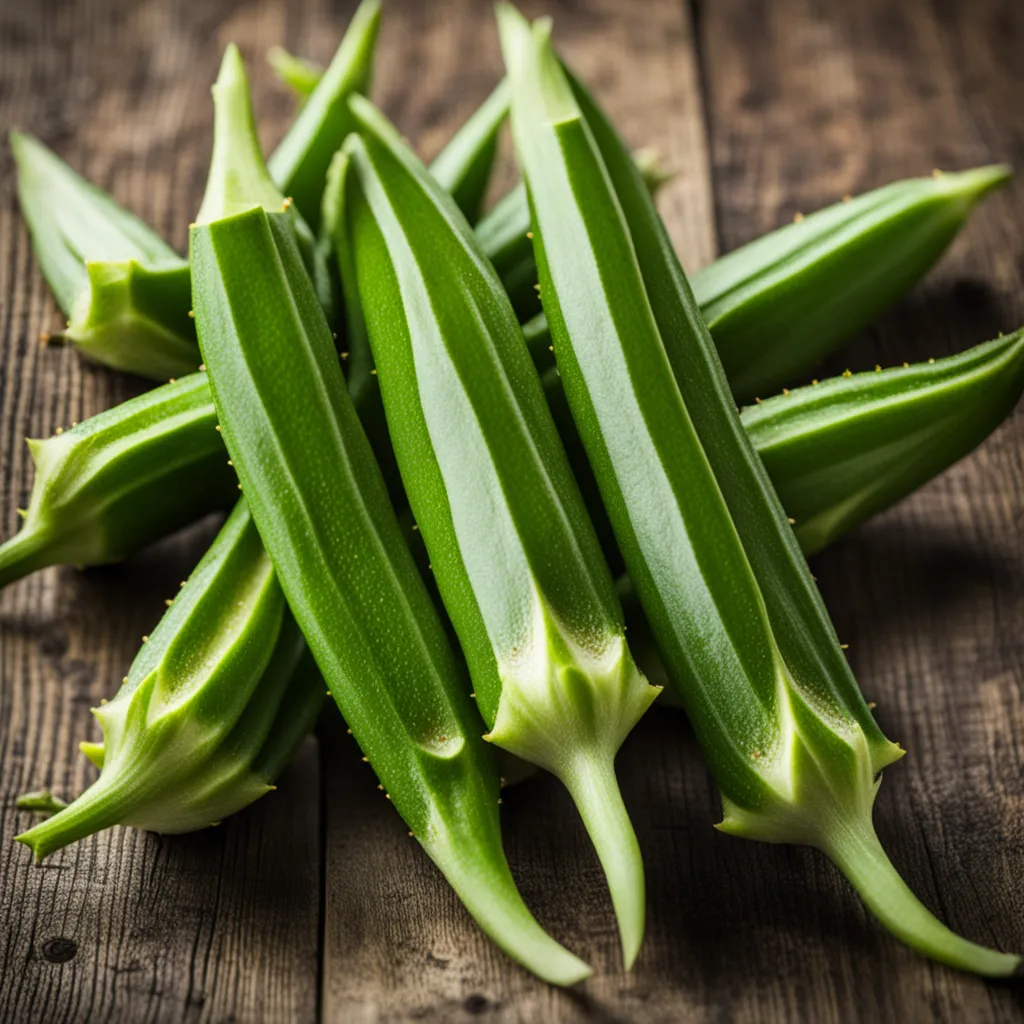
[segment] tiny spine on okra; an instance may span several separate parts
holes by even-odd
[[[615,779],[614,758],[623,740],[659,693],[637,671],[625,639],[621,608],[511,305],[464,217],[386,120],[361,96],[350,101],[359,134],[346,142],[337,183],[344,196],[343,273],[352,334],[366,329],[374,356],[390,432],[407,495],[428,550],[441,596],[460,640],[489,741],[556,774],[572,794],[605,869],[619,921],[625,964],[631,966],[642,941],[645,906],[644,876],[639,848]]]
[[[246,202],[215,162],[202,208],[212,220],[200,218],[190,231],[193,301],[199,340],[224,438],[250,509],[292,611],[347,722],[394,806],[484,930],[510,955],[548,981],[569,985],[585,977],[589,969],[540,929],[515,887],[501,844],[496,767],[443,627],[405,543],[382,477],[345,386],[332,335],[300,256],[283,197],[258,189],[264,205]],[[218,105],[248,88],[240,58],[233,48],[226,54],[216,92]],[[246,171],[255,180],[261,169],[253,164]]]
[[[51,817],[15,838],[31,848],[39,860],[68,844],[117,824],[164,833],[191,831],[213,825],[267,793],[313,723],[323,703],[323,684],[289,611],[244,501],[240,499],[204,558],[173,599],[157,628],[147,637],[115,698],[93,710],[103,729],[103,743],[82,743],[82,750],[101,770],[99,778],[79,797]]]
[[[823,851],[841,869],[875,915],[900,939],[938,961],[985,975],[1006,976],[1017,971],[1021,958],[982,947],[950,932],[916,899],[890,862],[873,831],[872,810],[880,771],[904,753],[882,734],[858,688],[782,508],[740,422],[709,334],[652,201],[614,129],[578,83],[571,83],[553,52],[548,21],[530,26],[512,6],[498,7],[501,42],[511,87],[513,136],[520,167],[529,186],[541,289],[566,394],[641,604],[654,632],[671,681],[686,709],[723,797],[725,832],[766,841],[809,844]]]

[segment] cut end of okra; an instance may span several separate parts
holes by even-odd
[[[88,261],[85,265],[87,281],[72,309],[66,329],[53,336],[74,344],[86,357],[104,365],[159,381],[192,373],[200,360],[193,322],[188,317],[191,283],[187,264],[179,260],[164,266],[145,266],[134,260],[117,261]]]
[[[248,80],[243,59],[237,46],[231,43],[226,50],[217,80],[212,89],[215,111],[214,148],[206,190],[195,224],[203,225],[261,205],[267,212],[278,212],[283,208],[285,197],[274,183],[268,171],[260,148],[252,111]]]

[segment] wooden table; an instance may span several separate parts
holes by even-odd
[[[509,854],[527,900],[550,930],[597,967],[580,992],[553,991],[516,968],[483,938],[382,797],[335,714],[303,749],[276,793],[214,830],[172,839],[115,828],[33,866],[28,850],[9,840],[31,820],[14,806],[18,793],[47,786],[70,798],[95,776],[76,744],[97,732],[87,710],[113,691],[177,582],[199,557],[216,524],[205,523],[114,568],[45,570],[0,594],[0,1019],[13,1022],[280,1021],[977,1021],[1022,1019],[1022,988],[986,983],[925,962],[890,938],[870,919],[837,872],[814,852],[747,843],[715,833],[719,802],[682,715],[656,708],[622,749],[620,774],[649,868],[648,940],[634,971],[625,976],[602,876],[566,796],[550,778],[508,792],[504,806]],[[902,176],[1008,159],[1024,168],[1024,4],[1004,2],[747,0],[551,0],[558,42],[634,143],[654,146],[679,175],[664,191],[661,206],[688,268],[821,205]],[[915,890],[957,931],[1005,949],[1024,950],[1024,415],[1020,412],[977,452],[907,502],[815,559],[815,570],[862,684],[887,731],[910,755],[887,773],[875,815],[883,841]],[[29,129],[182,247],[202,190],[211,146],[210,88],[224,44],[236,39],[249,59],[261,132],[268,148],[282,135],[293,105],[261,59],[272,43],[327,61],[347,21],[352,3],[222,0],[194,4],[9,0],[0,9],[0,126]],[[23,436],[42,436],[122,400],[144,386],[37,342],[58,320],[15,204],[12,160],[4,148],[0,178],[0,510],[4,535],[14,532],[33,477]],[[1024,190],[1018,184],[988,200],[942,265],[910,298],[827,367],[831,372],[944,355],[1024,323]],[[432,156],[495,83],[501,69],[490,5],[477,0],[387,3],[374,95],[425,156]]]

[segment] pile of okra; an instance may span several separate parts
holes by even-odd
[[[89,566],[118,560],[213,511],[231,509],[217,536],[141,647],[118,690],[95,711],[102,734],[80,745],[100,773],[70,804],[42,791],[18,802],[37,819],[19,838],[39,858],[116,824],[168,834],[206,828],[267,794],[320,714],[341,714],[396,812],[482,929],[512,959],[552,985],[578,984],[591,969],[542,929],[521,897],[503,854],[500,788],[538,769],[553,773],[568,789],[604,870],[628,969],[642,947],[646,902],[642,856],[614,774],[618,747],[662,691],[685,710],[722,798],[721,831],[758,841],[809,844],[833,861],[885,929],[929,958],[986,976],[1014,975],[1022,960],[952,933],[910,892],[877,840],[871,816],[883,769],[903,756],[863,699],[805,558],[910,493],[980,444],[1012,410],[1024,388],[1024,330],[998,337],[953,356],[790,386],[897,300],[936,262],[980,199],[1011,175],[999,165],[896,182],[815,212],[732,252],[687,278],[655,206],[665,173],[649,155],[631,153],[589,89],[557,55],[549,19],[529,23],[510,5],[496,8],[505,77],[428,168],[369,99],[380,0],[364,0],[326,70],[276,50],[271,63],[299,97],[294,123],[266,161],[257,141],[244,62],[230,45],[213,88],[214,145],[206,190],[190,228],[188,259],[28,134],[13,133],[20,199],[40,265],[68,322],[60,337],[94,361],[156,381],[154,389],[44,440],[29,440],[36,476],[21,529],[0,548],[0,586],[55,563]],[[483,212],[499,138],[508,120],[522,183]]]

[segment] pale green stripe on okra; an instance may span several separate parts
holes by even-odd
[[[405,490],[430,555],[436,581],[468,662],[478,707],[489,728],[487,740],[556,774],[570,791],[599,853],[618,916],[626,967],[636,958],[644,930],[645,892],[641,854],[615,779],[614,760],[620,744],[659,692],[638,673],[625,640],[624,625],[612,581],[570,469],[514,311],[464,217],[387,122],[366,100],[352,97],[359,134],[346,142],[347,173],[342,173],[348,249],[358,282],[359,308],[351,310],[355,333],[364,315]]]
[[[31,848],[40,860],[63,846],[117,824],[164,833],[191,831],[214,824],[273,789],[273,782],[313,723],[323,702],[323,684],[309,658],[302,636],[289,612],[244,501],[239,501],[205,557],[172,601],[161,622],[144,643],[115,698],[93,711],[103,728],[103,744],[83,744],[83,750],[101,769],[99,779],[74,801],[47,820],[16,837]]]
[[[651,199],[619,138],[581,86],[571,86],[551,48],[548,23],[531,27],[509,6],[501,5],[498,22],[512,91],[512,124],[519,163],[530,188],[542,296],[566,393],[636,590],[724,799],[724,831],[765,841],[806,843],[822,850],[840,867],[874,913],[897,936],[936,960],[982,974],[1002,976],[1016,972],[1021,958],[981,947],[948,931],[911,894],[878,844],[870,818],[880,769],[903,754],[884,737],[859,693],[786,517],[741,426],[712,343]]]
[[[713,338],[735,397],[742,402],[770,394],[795,380],[844,343],[905,294],[942,255],[980,199],[1007,181],[1012,173],[1004,164],[899,181],[832,205],[767,234],[719,258],[690,277],[692,289]],[[537,273],[529,237],[530,217],[523,186],[516,187],[477,224],[478,235],[499,273],[521,318],[532,317],[541,306],[536,291]],[[542,314],[530,323],[537,337],[546,326]],[[645,170],[645,177],[652,186],[658,182]]]
[[[190,246],[197,330],[225,440],[251,511],[289,603],[330,690],[391,801],[483,929],[514,958],[548,981],[570,985],[587,975],[587,967],[543,932],[523,903],[511,876],[501,844],[497,769],[443,627],[402,536],[379,469],[346,388],[332,336],[296,246],[291,218],[280,212],[283,196],[270,213],[261,206],[191,228]],[[207,194],[225,189],[225,182],[211,174]],[[204,209],[222,208],[211,198]],[[228,76],[240,86],[237,70]]]

